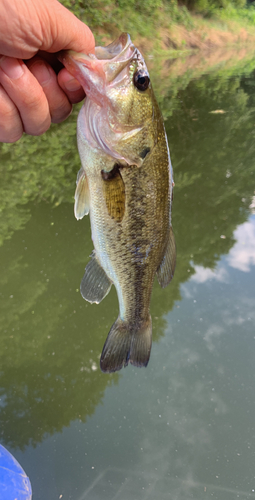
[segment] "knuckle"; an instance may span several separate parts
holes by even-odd
[[[10,105],[6,104],[1,106],[1,123],[2,125],[6,125],[8,128],[9,124],[11,127],[14,121],[15,122],[18,116],[18,114],[17,110],[14,105]]]
[[[31,94],[27,100],[24,103],[21,110],[20,109],[25,132],[30,135],[37,136],[42,134],[47,131],[51,123],[51,119],[50,115],[48,102],[46,97],[42,89],[37,89],[37,92]]]
[[[38,136],[43,134],[44,133],[50,128],[51,122],[50,116],[48,115],[46,119],[42,121],[41,120],[36,122],[26,124],[24,128],[25,132],[30,135],[34,136]]]
[[[23,82],[19,82],[20,84],[19,89],[12,89],[8,91],[0,86],[0,125],[1,137],[9,142],[14,142],[20,138],[24,130],[28,135],[40,135],[47,131],[50,126],[51,122],[48,100],[42,88],[35,79],[26,78]]]
[[[15,134],[17,135],[12,135],[8,132],[2,131],[0,128],[0,142],[7,143],[14,143],[21,139],[22,135],[23,135],[23,131],[19,133]]]
[[[22,137],[23,133],[23,129],[21,124],[20,122],[19,127],[16,123],[16,127],[8,127],[4,124],[0,122],[0,142],[12,143],[16,142]]]
[[[34,112],[32,113],[42,112],[45,107],[45,104],[46,98],[42,88],[38,86],[38,87],[35,92],[27,92],[27,95],[25,99],[24,97],[24,105],[26,108],[28,112]]]
[[[60,123],[66,119],[67,119],[70,114],[72,110],[72,107],[70,103],[66,101],[62,101],[64,102],[56,108],[50,110],[51,114],[51,119],[52,123]]]
[[[0,124],[0,141],[3,142],[13,143],[19,140],[23,133],[23,128],[18,111],[14,106],[2,105],[0,108],[0,117],[1,115]]]

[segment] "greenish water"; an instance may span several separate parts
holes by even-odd
[[[40,138],[25,138],[16,145],[3,145],[1,149],[0,180],[0,257],[1,263],[0,286],[1,307],[0,324],[0,424],[1,442],[20,462],[31,480],[34,500],[92,500],[213,499],[224,500],[255,498],[255,80],[255,60],[246,67],[236,67],[233,71],[221,69],[195,79],[186,77],[167,82],[155,77],[155,85],[165,118],[175,176],[173,224],[177,245],[177,269],[172,283],[163,291],[155,281],[152,300],[153,342],[150,362],[146,369],[127,368],[113,375],[101,374],[99,367],[99,357],[107,334],[118,313],[117,295],[113,289],[100,305],[90,305],[81,298],[78,289],[92,246],[88,217],[77,223],[73,215],[72,200],[79,163],[75,142],[75,114],[61,126],[52,127],[51,132]]]

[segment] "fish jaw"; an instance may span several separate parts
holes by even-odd
[[[78,134],[78,147],[80,156],[85,169],[87,162],[86,157],[84,154],[84,146],[87,144],[101,155],[106,155],[109,161],[105,162],[103,170],[107,172],[113,169],[113,160],[124,167],[130,165],[141,166],[142,162],[141,158],[136,155],[124,155],[119,152],[117,147],[119,140],[127,139],[131,139],[137,135],[141,130],[141,127],[133,128],[129,130],[119,131],[112,127],[106,127],[105,125],[108,120],[107,112],[90,99],[86,99],[84,104],[79,113],[78,118],[77,130]]]
[[[89,54],[79,53],[72,51],[63,51],[59,53],[58,58],[70,73],[79,81],[88,97],[100,106],[106,105],[106,85],[121,85],[123,79],[125,79],[129,63],[132,59],[136,49],[132,43],[130,37],[127,33],[122,33],[116,41],[106,47],[95,47],[95,54]]]
[[[73,51],[64,51],[59,54],[58,58],[69,72],[71,74],[77,79],[83,88],[86,94],[92,98],[99,106],[103,106],[102,97],[105,85],[104,73],[103,71],[102,64],[93,57],[93,54],[89,55],[77,53]]]
[[[150,82],[146,92],[139,92],[134,83],[135,74],[141,71],[149,77],[145,62],[141,54],[131,41],[130,36],[124,32],[116,41],[105,47],[95,47],[95,54],[84,54],[67,51],[62,52],[59,57],[62,62],[68,70],[82,85],[86,94],[83,113],[79,115],[78,124],[79,134],[82,142],[88,142],[93,149],[112,158],[123,166],[135,165],[140,168],[144,159],[140,153],[145,149],[152,149],[157,139],[157,132],[152,136],[148,131],[154,112],[152,98],[152,91]]]

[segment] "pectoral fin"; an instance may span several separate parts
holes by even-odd
[[[89,191],[87,178],[85,172],[83,168],[81,168],[77,176],[77,184],[75,194],[75,201],[74,210],[75,216],[78,220],[83,218],[83,217],[89,213]]]
[[[81,294],[83,298],[91,303],[100,303],[110,290],[112,284],[105,272],[97,260],[95,252],[93,252],[90,260],[85,269],[85,273],[81,282],[80,289]]]
[[[163,288],[167,286],[170,282],[173,276],[175,268],[176,262],[176,248],[174,236],[173,231],[171,226],[169,232],[167,244],[165,253],[161,263],[157,270],[157,276],[159,284]]]
[[[119,169],[119,165],[115,165],[111,172],[101,172],[103,180],[104,180],[103,187],[104,196],[108,212],[111,218],[115,219],[117,222],[121,222],[123,218],[125,210],[125,186],[121,175]]]

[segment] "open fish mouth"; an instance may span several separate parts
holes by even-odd
[[[118,56],[124,56],[125,54],[128,50],[131,44],[132,45],[133,45],[131,41],[130,36],[128,33],[122,33],[119,38],[107,46],[103,47],[97,46],[99,47],[95,47],[95,55],[97,59],[101,60],[114,59]]]
[[[145,64],[139,51],[133,44],[128,33],[122,33],[117,40],[105,47],[95,47],[95,54],[87,54],[70,51],[64,51],[59,54],[59,58],[66,68],[79,82],[85,91],[86,97],[82,114],[79,115],[80,131],[92,147],[96,147],[107,155],[125,164],[141,166],[142,161],[139,155],[128,152],[118,152],[118,144],[130,143],[131,139],[141,130],[143,123],[130,123],[128,118],[132,99],[133,81],[134,73],[139,64]]]
[[[77,53],[73,51],[63,51],[59,53],[58,58],[66,68],[81,84],[88,95],[90,93],[91,85],[94,87],[97,86],[102,87],[103,84],[111,84],[118,76],[129,64],[134,57],[136,50],[132,42],[128,33],[122,33],[119,38],[107,46],[103,47],[99,46],[95,47],[95,54],[91,54]]]

